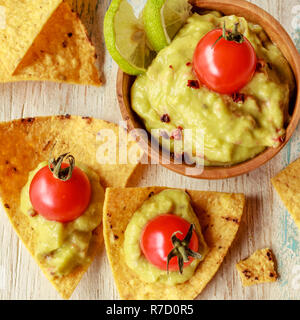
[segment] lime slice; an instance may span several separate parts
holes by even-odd
[[[110,54],[124,72],[133,75],[144,73],[151,62],[153,57],[153,53],[148,46],[146,33],[145,33],[142,20],[135,17],[133,9],[129,3],[125,0],[113,0],[105,16],[104,23],[104,35],[106,46]]]
[[[154,50],[158,52],[159,51],[168,45],[180,29],[190,15],[192,7],[187,0],[148,0],[143,11],[143,18],[145,30],[149,41]]]

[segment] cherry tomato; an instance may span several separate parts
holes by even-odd
[[[190,225],[187,221],[180,217],[172,214],[164,214],[153,219],[147,223],[142,232],[140,242],[141,250],[148,261],[160,269],[165,270],[167,269],[167,257],[174,247],[171,240],[173,233],[179,231],[183,234],[177,233],[176,235],[178,239],[183,240],[188,232]],[[189,248],[194,251],[198,251],[199,244],[198,242],[198,238],[194,230],[189,244]],[[169,262],[169,271],[179,271],[178,263],[178,259],[175,255]],[[189,257],[189,262],[183,264],[185,266],[189,265],[193,260],[193,258]]]
[[[83,171],[78,167],[74,167],[71,178],[67,181],[63,181],[55,177],[47,165],[38,171],[31,182],[29,195],[31,202],[35,211],[46,219],[49,220],[61,222],[70,222],[82,215],[87,208],[89,204],[91,196],[91,187],[89,179]],[[69,166],[64,162],[60,168],[65,168]]]
[[[240,43],[233,40],[228,40],[221,36],[223,35],[223,29],[215,29],[205,35],[199,42],[194,52],[193,65],[194,72],[201,83],[213,91],[223,94],[232,94],[237,92],[245,86],[252,78],[256,69],[257,59],[255,51],[248,39],[239,34],[240,38],[242,42]],[[234,33],[227,31],[228,32],[232,35]]]

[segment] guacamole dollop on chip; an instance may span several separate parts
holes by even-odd
[[[91,185],[92,193],[90,201],[88,206],[81,216],[70,222],[66,223],[48,220],[41,215],[34,211],[33,205],[30,200],[30,187],[33,179],[39,170],[48,165],[47,161],[39,163],[38,167],[29,173],[28,181],[21,191],[20,209],[29,220],[30,224],[34,230],[34,233],[37,240],[35,247],[35,257],[48,273],[50,278],[52,275],[54,282],[59,277],[70,274],[76,267],[90,264],[91,260],[89,250],[91,245],[92,235],[93,231],[101,224],[104,198],[104,190],[101,185],[97,173],[90,168],[81,163],[76,162],[76,167],[80,168],[87,176]]]
[[[114,187],[120,186],[125,187],[133,173],[138,165],[137,163],[122,164],[117,160],[116,164],[105,164],[102,160],[104,154],[98,151],[106,142],[96,137],[105,129],[119,138],[119,126],[102,120],[84,117],[66,115],[62,116],[42,117],[22,119],[4,123],[0,123],[0,193],[2,202],[9,219],[18,235],[34,258],[36,259],[36,244],[37,238],[29,220],[20,208],[21,191],[28,181],[29,173],[36,168],[42,161],[47,161],[55,143],[54,153],[61,154],[65,152],[71,152],[78,163],[82,163],[94,171],[99,177],[101,185],[105,188],[109,186]],[[49,275],[48,270],[37,260],[40,267],[46,276],[63,298],[68,299],[73,292],[96,255],[103,241],[102,234],[102,226],[98,226],[93,232],[89,248],[89,262],[74,269],[70,274],[54,279]],[[138,148],[137,143],[128,139],[127,149],[129,156],[131,148]],[[119,152],[119,142],[116,138],[114,148]],[[123,138],[127,137],[125,130]]]
[[[178,300],[194,299],[198,296],[213,277],[219,268],[238,231],[244,209],[245,202],[245,198],[243,194],[232,194],[213,192],[193,191],[185,190],[191,199],[191,203],[201,226],[204,239],[209,249],[203,261],[199,263],[192,277],[183,283],[171,284],[167,284],[163,282],[157,281],[149,283],[142,280],[136,272],[127,266],[124,250],[125,232],[127,227],[136,211],[151,197],[169,188],[159,187],[148,187],[144,188],[109,188],[106,190],[103,214],[103,228],[105,244],[108,257],[117,288],[122,299],[131,300],[157,300]]]
[[[125,232],[124,245],[124,253],[126,264],[144,281],[149,283],[158,282],[168,285],[172,285],[185,282],[192,277],[199,263],[204,259],[208,249],[202,235],[200,224],[190,202],[190,198],[187,193],[181,190],[166,189],[157,194],[152,196],[147,200],[143,204],[134,214],[131,218]],[[199,244],[199,252],[203,259],[194,259],[191,264],[183,268],[183,273],[181,274],[177,271],[171,271],[167,273],[166,270],[162,270],[151,264],[141,252],[140,244],[140,240],[143,229],[148,222],[158,216],[170,213],[182,218],[195,226]]]

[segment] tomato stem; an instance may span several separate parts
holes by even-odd
[[[223,38],[228,41],[233,41],[240,44],[244,42],[245,39],[244,38],[243,34],[238,31],[239,22],[234,25],[234,27],[233,31],[229,30],[226,29],[226,25],[224,21],[223,29],[223,32],[221,36],[216,40],[212,47],[212,48]]]
[[[73,170],[74,170],[75,164],[75,159],[69,152],[59,156],[57,159],[53,158],[51,154],[48,165],[49,169],[53,174],[54,177],[62,181],[67,181],[71,179]],[[64,160],[68,160],[70,166],[63,168],[62,169],[62,165]]]
[[[189,261],[189,257],[191,257],[197,259],[202,259],[202,255],[190,249],[189,246],[193,233],[194,228],[195,230],[195,225],[191,224],[189,229],[184,239],[182,240],[178,239],[176,235],[178,233],[182,234],[182,232],[181,231],[177,231],[172,234],[171,239],[174,248],[171,251],[168,255],[167,260],[167,273],[169,273],[169,264],[170,260],[174,257],[178,257],[178,264],[180,273],[182,274],[183,272],[184,263],[190,262]]]

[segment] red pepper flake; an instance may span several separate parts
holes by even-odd
[[[168,66],[170,67],[168,68],[173,69],[173,66],[171,65]]]
[[[233,93],[232,96],[233,101],[237,103],[241,103],[239,102],[244,103],[245,101],[245,94],[241,93]]]
[[[28,210],[28,214],[30,217],[34,217],[38,215],[38,213],[32,208]]]
[[[188,62],[187,61],[186,66],[191,66],[191,62]]]
[[[278,142],[283,143],[285,139],[285,136],[284,135],[276,138],[273,138],[274,143],[275,142]]]
[[[197,80],[188,80],[188,82],[187,86],[194,89],[199,89],[200,87],[199,81]]]
[[[262,72],[262,69],[266,66],[266,62],[262,59],[258,59],[256,66],[256,72]]]
[[[170,139],[179,140],[183,139],[182,138],[182,132],[183,128],[181,127],[179,127],[171,133],[171,135]]]
[[[160,119],[162,122],[169,123],[170,121],[170,116],[167,114],[163,114]]]

